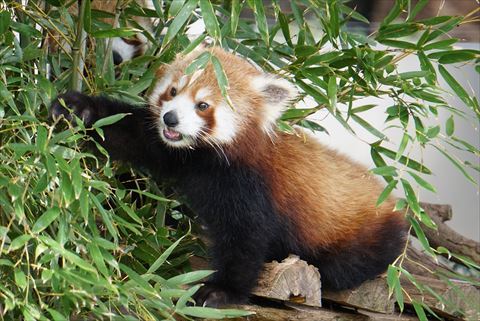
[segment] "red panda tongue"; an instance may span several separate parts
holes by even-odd
[[[166,138],[172,140],[177,141],[182,139],[182,134],[172,129],[168,128],[167,128],[163,130],[163,132]]]

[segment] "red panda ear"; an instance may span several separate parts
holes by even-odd
[[[279,108],[282,109],[286,108],[293,100],[297,96],[298,92],[295,86],[286,79],[276,77],[272,75],[267,74],[263,74],[254,80],[254,85],[261,93],[264,98],[267,105],[273,105],[270,107],[277,109]]]
[[[271,132],[276,121],[281,116],[284,111],[295,98],[297,96],[298,92],[295,86],[290,82],[288,80],[267,74],[263,74],[254,78],[253,85],[254,89],[262,95],[264,101],[262,122],[262,126],[265,132],[269,133]]]

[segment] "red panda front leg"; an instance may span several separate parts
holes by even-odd
[[[279,231],[279,220],[272,208],[268,193],[260,177],[248,169],[233,164],[229,167],[217,168],[205,174],[202,179],[193,178],[195,184],[187,183],[184,191],[194,210],[199,216],[207,227],[208,235],[213,244],[210,250],[212,258],[212,269],[216,271],[211,278],[194,296],[197,305],[204,305],[215,307],[228,304],[245,302],[256,283],[266,258],[268,249],[273,240],[278,239]]]
[[[195,302],[197,306],[202,305],[202,306],[217,307],[224,306],[228,304],[237,304],[246,303],[251,291],[255,285],[264,263],[266,250],[262,240],[251,235],[245,235],[249,239],[241,239],[231,238],[230,241],[225,240],[217,241],[211,250],[214,257],[212,264],[212,268],[216,271],[213,277],[200,288],[194,296]]]
[[[89,96],[79,92],[72,91],[61,95],[52,101],[49,112],[51,118],[58,119],[62,117],[69,121],[75,121],[74,114],[81,119],[88,129],[99,119],[121,113],[127,114],[124,118],[113,124],[103,127],[104,139],[99,137],[92,129],[88,131],[102,147],[107,150],[111,159],[129,163],[135,167],[148,170],[152,174],[156,174],[161,171],[168,172],[162,168],[167,166],[166,150],[162,144],[154,143],[158,133],[154,126],[155,119],[150,109],[144,106],[134,106],[124,102],[102,96]]]

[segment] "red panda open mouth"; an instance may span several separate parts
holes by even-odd
[[[180,141],[183,137],[181,133],[172,129],[167,127],[163,130],[163,134],[168,140],[175,141]]]

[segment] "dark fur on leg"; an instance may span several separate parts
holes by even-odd
[[[200,156],[194,160],[194,167],[183,173],[178,185],[183,193],[187,198],[191,207],[207,227],[208,234],[213,243],[211,248],[212,262],[212,268],[217,271],[205,287],[195,295],[196,305],[204,305],[215,306],[221,303],[237,303],[246,301],[252,289],[255,285],[267,255],[268,245],[271,241],[280,237],[281,231],[280,219],[275,213],[270,202],[268,192],[261,178],[257,173],[235,164],[229,166],[219,167],[210,165],[212,154],[206,153],[204,158]],[[201,155],[201,151],[196,154]]]

